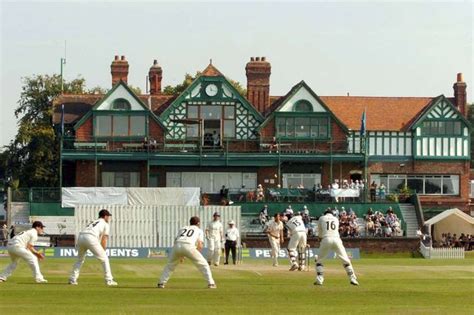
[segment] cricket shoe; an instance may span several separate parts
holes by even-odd
[[[289,271],[294,271],[298,269],[299,268],[298,264],[294,264],[290,267]]]
[[[298,271],[302,271],[306,268],[305,267],[304,265],[300,265],[298,268]]]
[[[118,286],[118,283],[113,280],[108,280],[106,283],[107,286]]]
[[[78,284],[77,280],[75,280],[69,279],[68,284],[71,285],[78,285]]]
[[[315,281],[314,284],[315,285],[317,285],[322,286],[324,281],[324,278],[320,276],[317,276]]]
[[[49,282],[45,279],[36,279],[36,281],[35,279],[36,283],[42,284],[47,283]]]
[[[162,289],[166,288],[165,287],[165,284],[161,283],[158,283],[157,286],[157,288]]]
[[[0,278],[0,283],[8,281],[6,279],[6,278]]]
[[[217,288],[216,284],[209,284],[208,287],[210,289],[217,289]]]
[[[356,278],[352,278],[350,281],[350,284],[355,286],[359,286],[359,284]]]

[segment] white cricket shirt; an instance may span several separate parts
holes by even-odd
[[[32,244],[37,241],[38,237],[38,234],[36,229],[33,228],[26,231],[24,231],[16,235],[11,239],[8,241],[7,246],[16,246],[22,248],[26,248],[28,244],[34,245]]]
[[[221,239],[221,235],[223,234],[223,226],[221,222],[219,221],[211,221],[210,223],[209,221],[207,228],[209,235],[209,237],[219,240]]]
[[[339,232],[339,222],[338,218],[333,215],[329,213],[328,214],[321,216],[318,221],[318,233],[320,238],[331,237],[335,237],[339,238],[340,237]]]
[[[292,234],[298,232],[306,232],[305,226],[301,216],[299,214],[288,221],[287,225]]]
[[[235,227],[231,227],[233,228],[228,228],[226,232],[226,240],[233,241],[237,241],[239,237],[239,230]]]
[[[280,234],[283,230],[283,224],[280,220],[278,223],[273,220],[268,225],[266,231],[270,233],[272,235],[269,235],[277,238],[280,238]]]
[[[109,235],[110,231],[110,227],[108,223],[102,218],[100,218],[90,223],[84,230],[80,232],[80,234],[87,235],[92,235],[98,239],[100,241],[103,235]]]
[[[198,241],[203,242],[203,232],[198,226],[192,225],[190,226],[185,226],[180,229],[175,239],[175,243],[183,244],[187,244],[195,246],[197,242]]]

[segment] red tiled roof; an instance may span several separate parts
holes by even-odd
[[[361,119],[363,111],[366,109],[366,125],[367,130],[380,131],[403,131],[409,126],[430,103],[434,99],[430,97],[376,97],[354,96],[320,96],[321,99],[333,113],[337,117],[350,129],[355,130],[359,130],[361,126]]]
[[[223,76],[223,74],[215,67],[214,67],[211,62],[203,71],[202,74],[204,76]]]

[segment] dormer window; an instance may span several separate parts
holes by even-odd
[[[310,102],[306,100],[299,100],[294,106],[294,112],[313,112],[313,108]]]
[[[113,101],[112,108],[114,110],[131,110],[131,105],[129,101],[125,99],[121,98],[119,98]]]

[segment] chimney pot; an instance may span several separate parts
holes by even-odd
[[[463,82],[463,74],[461,73],[457,73],[457,82]]]
[[[154,59],[153,64],[153,65],[157,65],[158,63],[156,59]]]
[[[254,57],[252,57],[251,56],[250,61],[255,61]]]
[[[122,55],[121,58],[122,61],[125,61],[126,60],[124,55]]]
[[[256,61],[260,61],[260,57],[256,57]]]
[[[115,55],[115,60],[119,60],[119,56],[117,55]]]
[[[247,98],[252,105],[262,114],[267,110],[270,104],[270,83],[271,67],[270,63],[265,61],[265,57],[251,57],[250,63],[249,61],[246,66],[247,86]],[[261,60],[266,62],[264,64],[260,63]]]
[[[121,60],[120,60],[118,55],[116,55],[113,62],[111,64],[112,86],[115,86],[118,82],[122,81],[127,84],[128,82],[128,77],[129,65],[127,61],[125,60],[125,56],[121,56]]]
[[[261,57],[261,60],[264,61],[266,60],[266,57]]]

